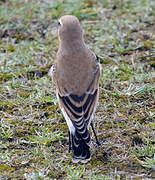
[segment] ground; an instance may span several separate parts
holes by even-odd
[[[0,179],[85,179],[143,179],[147,178],[151,179],[155,178],[155,121],[155,106],[154,102],[155,96],[155,26],[155,1],[151,0],[83,0],[63,0],[59,1],[45,0],[0,0]],[[75,15],[79,18],[81,25],[84,30],[84,38],[89,48],[99,56],[102,67],[102,76],[100,82],[100,97],[95,119],[95,127],[100,141],[105,143],[98,147],[91,145],[92,160],[86,164],[72,164],[71,157],[71,153],[68,153],[68,129],[65,121],[59,108],[55,94],[55,89],[51,79],[47,74],[54,61],[58,47],[57,30],[57,23],[59,18],[66,14],[71,14]],[[91,132],[93,142],[95,142],[93,133]]]

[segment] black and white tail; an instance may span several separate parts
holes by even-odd
[[[88,131],[88,129],[85,133],[85,137],[84,135],[79,133],[78,130],[75,130],[75,135],[71,134],[72,144],[73,156],[73,160],[72,158],[73,163],[75,163],[79,162],[79,161],[83,163],[87,163],[90,159],[91,155],[90,154],[89,146],[90,142],[90,135]]]
[[[76,163],[80,161],[80,162],[85,163],[89,161],[91,156],[90,153],[89,147],[90,141],[90,134],[88,130],[87,125],[84,120],[83,117],[81,120],[74,122],[74,125],[75,129],[74,133],[71,133],[72,144],[73,156],[73,162]]]

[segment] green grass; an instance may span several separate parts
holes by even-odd
[[[31,1],[17,0],[0,0],[0,179],[66,179],[151,179],[155,178],[155,160],[154,135],[155,125],[154,121],[155,115],[154,105],[155,93],[155,75],[154,71],[155,63],[155,35],[154,31],[155,27],[155,2],[152,0],[135,0],[129,1],[113,0],[109,2],[108,0],[74,0],[52,1],[48,0],[44,1],[38,0]],[[85,41],[90,49],[96,53],[101,58],[102,72],[102,76],[100,82],[100,97],[95,119],[96,130],[100,141],[105,140],[104,144],[97,149],[91,144],[92,160],[86,164],[72,164],[71,155],[68,151],[68,128],[59,108],[55,94],[55,89],[51,79],[48,77],[48,72],[54,61],[58,47],[57,30],[57,22],[60,17],[66,14],[72,14],[78,17],[83,28]],[[94,141],[93,133],[91,132],[93,141]]]

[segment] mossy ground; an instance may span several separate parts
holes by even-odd
[[[155,178],[155,150],[154,145],[155,141],[155,107],[154,103],[155,95],[155,75],[154,71],[155,63],[155,2],[152,0],[127,0],[123,1],[119,0],[71,0],[51,1],[47,0],[43,1],[39,0],[0,0],[0,179],[93,179],[134,179]],[[95,119],[96,130],[100,141],[105,141],[102,146],[96,148],[92,145],[91,149],[92,155],[91,161],[87,164],[72,164],[71,159],[71,154],[68,153],[68,129],[64,119],[58,107],[53,84],[47,73],[54,62],[55,55],[58,47],[57,30],[57,21],[63,14],[72,14],[78,17],[84,30],[84,37],[87,44],[97,55],[101,57],[101,61],[103,72],[100,82],[100,97]],[[91,132],[93,141],[94,137]]]

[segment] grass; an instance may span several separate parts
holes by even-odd
[[[154,135],[155,125],[154,121],[155,113],[154,109],[155,89],[154,83],[155,79],[154,66],[155,68],[155,35],[154,31],[155,25],[155,2],[151,0],[128,1],[114,0],[109,1],[105,0],[74,0],[47,1],[0,0],[0,17],[1,21],[0,26],[0,179],[93,179],[151,179],[155,178],[155,160]],[[95,119],[96,130],[100,141],[105,141],[102,146],[97,149],[91,144],[92,160],[86,164],[72,164],[71,159],[71,155],[68,151],[68,128],[59,108],[55,94],[55,89],[51,80],[47,74],[54,61],[58,47],[57,30],[57,21],[63,14],[72,14],[78,17],[83,28],[85,41],[90,49],[94,51],[101,59],[101,63],[103,70],[102,76],[100,82],[100,97]]]

